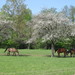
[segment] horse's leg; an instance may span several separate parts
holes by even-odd
[[[16,52],[13,52],[13,55],[16,56]]]
[[[14,51],[13,54],[14,56]]]
[[[71,51],[71,57],[74,57],[74,51]]]
[[[14,57],[16,55],[14,51],[13,54]]]
[[[58,53],[58,57],[60,57],[60,53]]]
[[[12,52],[13,54],[12,55],[14,56],[14,52]]]
[[[72,57],[74,57],[74,52],[72,50],[71,55],[72,53]]]
[[[73,56],[75,56],[75,50],[73,53]]]
[[[70,53],[70,57],[72,57],[72,53]]]
[[[64,52],[64,57],[66,57],[66,52]]]
[[[14,52],[15,57],[16,56],[16,52]]]
[[[74,53],[74,58],[75,56],[75,51]]]
[[[8,51],[7,55],[10,55],[10,52]]]
[[[74,51],[74,55],[75,57],[75,53]]]
[[[74,57],[74,53],[72,53],[72,57]]]
[[[19,54],[19,52],[17,51],[18,56]]]

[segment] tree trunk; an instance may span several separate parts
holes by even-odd
[[[30,43],[28,43],[28,49],[30,49]]]
[[[54,47],[54,43],[52,41],[51,46],[51,48],[52,52],[51,57],[54,57],[54,51],[55,53]]]

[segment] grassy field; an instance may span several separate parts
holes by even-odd
[[[4,49],[0,49],[0,75],[75,75],[75,57],[65,57],[67,58],[62,57],[58,58],[59,57],[52,57],[54,58],[50,57],[50,53],[51,54],[50,50],[41,50],[43,49],[39,50],[41,49],[37,50],[19,50],[20,54],[20,56],[6,56],[6,53],[3,53]],[[57,53],[54,54],[57,55]],[[62,55],[63,57],[63,54]]]

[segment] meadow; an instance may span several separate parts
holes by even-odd
[[[51,53],[51,51],[49,50],[45,50],[41,49],[35,50],[37,49],[33,50],[19,49],[20,55],[21,56],[14,56],[10,55],[12,56],[7,56],[5,52],[4,54],[4,49],[0,49],[0,75],[75,75],[75,57],[68,57],[70,56],[66,57],[65,56],[64,58],[62,53],[62,57],[50,57]],[[54,54],[57,56],[57,53]]]

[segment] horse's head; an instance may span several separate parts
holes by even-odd
[[[55,54],[57,51],[58,50],[55,50]]]

